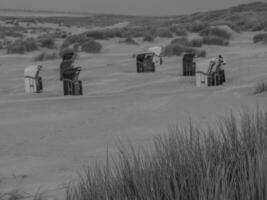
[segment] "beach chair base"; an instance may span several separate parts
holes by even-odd
[[[63,81],[63,91],[65,96],[68,95],[79,96],[83,95],[82,81],[80,80],[73,81],[71,80],[66,79],[64,80]]]

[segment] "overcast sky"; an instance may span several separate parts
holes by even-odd
[[[254,2],[256,0],[0,0],[0,8],[32,9],[47,10],[72,11],[77,11],[97,13],[127,14],[138,15],[172,15],[189,14],[194,12],[211,10],[225,8],[244,3]]]

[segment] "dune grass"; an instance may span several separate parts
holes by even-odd
[[[267,91],[267,82],[262,81],[264,82],[259,82],[256,84],[255,85],[253,89],[253,94],[259,94],[263,93]]]
[[[129,151],[122,148],[119,149],[119,158],[110,163],[108,158],[105,166],[88,167],[86,171],[80,174],[77,182],[72,183],[67,187],[66,194],[66,200],[114,200],[123,200],[127,199],[136,200],[205,200],[263,200],[267,198],[266,174],[264,172],[264,154],[266,146],[267,110],[263,111],[258,110],[252,113],[246,110],[236,117],[232,115],[228,118],[219,121],[216,127],[201,129],[189,123],[188,128],[182,129],[178,127],[173,127],[169,129],[169,135],[155,137],[152,152],[137,150],[130,146]]]

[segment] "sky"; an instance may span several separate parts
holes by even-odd
[[[151,15],[156,16],[161,15],[172,15],[189,14],[200,11],[206,11],[231,7],[235,5],[253,2],[257,0],[0,0],[0,8],[30,9],[37,10],[69,11],[80,12],[102,13],[117,14],[142,15]]]

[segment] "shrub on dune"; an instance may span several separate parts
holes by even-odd
[[[138,45],[138,44],[133,38],[129,37],[125,39],[119,42],[122,43],[133,45]]]
[[[149,34],[148,34],[144,36],[143,41],[150,42],[154,42],[155,39],[153,35]]]
[[[192,47],[202,47],[203,43],[203,40],[201,39],[195,39],[191,40],[191,43]]]
[[[177,36],[186,36],[187,34],[187,32],[185,28],[181,26],[177,25],[174,25],[170,27],[171,32],[172,32]]]
[[[102,45],[98,42],[96,42],[96,41],[92,39],[85,42],[85,43],[81,45],[81,51],[83,51],[87,53],[100,53],[102,49]]]
[[[155,35],[159,37],[168,38],[172,38],[173,36],[173,35],[169,28],[159,28],[155,31]]]
[[[26,49],[26,51],[30,52],[38,49],[39,48],[38,46],[38,42],[33,38],[28,38],[24,40],[24,44]]]
[[[224,25],[222,26],[227,26],[231,29],[237,33],[240,33],[241,31],[240,27],[235,23],[231,21],[225,20],[219,20],[221,21],[216,21],[210,24],[210,25],[215,26],[220,26]]]
[[[94,31],[90,31],[86,33],[87,37],[93,38],[93,39],[97,40],[106,39],[108,38],[107,35],[106,35],[104,30],[98,30]]]
[[[267,44],[267,32],[265,33],[261,33],[254,35],[253,40],[254,43],[263,42]]]
[[[7,47],[7,54],[12,54],[16,53],[20,54],[24,54],[26,50],[22,40],[17,40],[13,42]]]
[[[176,38],[172,40],[171,40],[170,44],[179,44],[185,46],[191,46],[191,42],[185,37],[180,37],[182,38]]]
[[[170,44],[164,47],[163,51],[163,55],[166,56],[181,56],[184,51],[185,51],[185,47],[183,45],[176,43],[174,44]]]
[[[70,44],[71,45],[75,43],[77,43],[81,45],[85,43],[89,40],[91,40],[93,39],[89,37],[84,33],[82,34],[76,35],[72,35],[66,38],[61,46],[61,48],[68,48]]]
[[[198,22],[193,22],[186,25],[188,30],[192,32],[194,32],[198,33],[205,29],[208,25],[206,22],[196,21]]]
[[[24,53],[33,51],[38,49],[38,46],[36,40],[32,38],[28,38],[24,40],[20,39],[14,41],[7,46],[7,53],[10,54],[16,53],[20,54],[24,54]]]
[[[45,38],[40,38],[39,40],[40,46],[45,48],[52,49],[55,47],[55,42],[53,38],[49,37],[43,37]]]
[[[231,34],[229,33],[225,30],[221,28],[215,27],[210,27],[200,32],[200,35],[203,36],[214,36],[222,38],[228,40],[231,38]]]
[[[229,41],[224,39],[220,37],[214,36],[207,36],[203,37],[203,44],[210,45],[215,45],[224,46],[228,46],[230,44]]]
[[[197,40],[195,41],[193,40],[191,41],[184,37],[180,38],[177,38],[172,40],[169,45],[165,46],[165,47],[163,50],[163,54],[166,56],[180,56],[184,53],[187,52],[195,53],[197,57],[205,57],[206,55],[206,51],[202,49],[193,48],[196,46],[199,46],[203,44],[201,42]],[[195,44],[196,43],[200,43],[200,44]],[[196,45],[194,46],[192,45]]]

